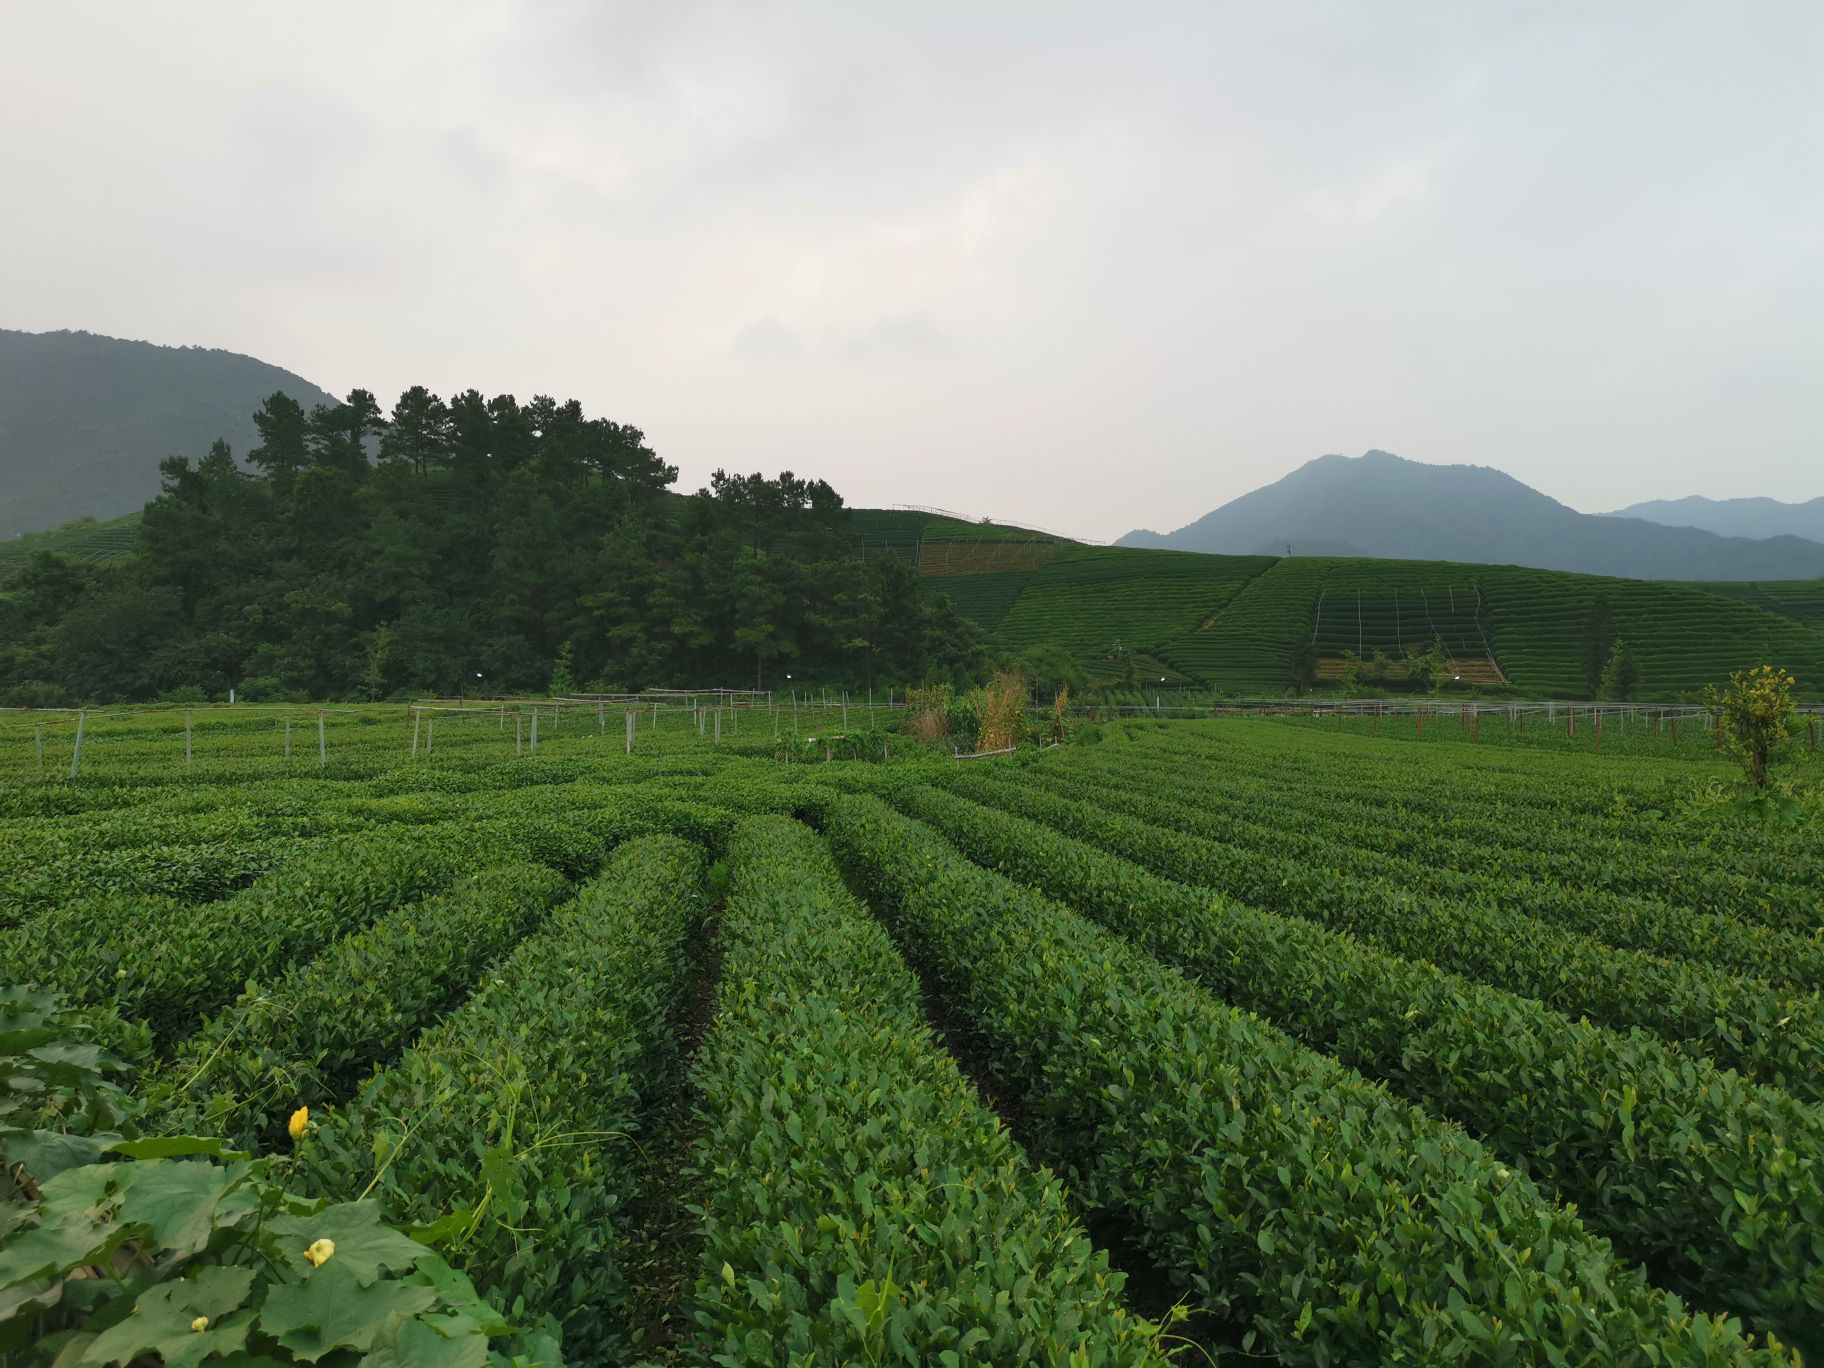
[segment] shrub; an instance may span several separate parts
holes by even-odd
[[[1708,690],[1706,698],[1723,751],[1739,762],[1750,785],[1759,790],[1767,785],[1770,768],[1794,734],[1797,711],[1791,694],[1795,680],[1790,673],[1769,664],[1731,675],[1727,690]]]

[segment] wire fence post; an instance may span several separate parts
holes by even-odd
[[[515,757],[521,756],[523,748],[523,715],[516,711],[515,718]]]
[[[605,706],[603,701],[598,698],[598,734],[605,735]]]
[[[625,752],[629,755],[634,753],[636,726],[636,713],[630,709],[625,715]]]
[[[193,718],[193,710],[187,710],[185,725],[185,750],[186,768],[190,768],[193,761],[192,734]]]
[[[717,706],[714,713],[713,743],[719,745],[721,740],[722,708]]]
[[[72,781],[78,777],[80,759],[84,737],[86,710],[79,710],[78,717],[78,722],[70,774]]]
[[[425,744],[425,752],[427,759],[432,755],[434,743],[434,731],[435,717],[434,715],[426,721]]]
[[[288,716],[284,722],[284,759],[288,767],[291,756],[291,720]]]
[[[412,758],[414,762],[418,755],[420,727],[422,720],[422,709],[413,708]]]
[[[539,734],[539,710],[535,704],[533,709],[531,722],[529,748],[531,753],[535,754],[537,749]]]
[[[43,730],[42,724],[35,726],[35,739],[36,755],[38,766],[42,768],[44,759]]]
[[[320,710],[318,716],[319,764],[320,768],[326,768],[326,747],[325,714]]]

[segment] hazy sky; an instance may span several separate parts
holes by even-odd
[[[1110,539],[1136,525],[1168,530],[1320,453],[1382,447],[1423,461],[1491,464],[1589,512],[1659,495],[1824,495],[1824,3],[1536,3],[972,4],[564,3],[3,3],[0,13],[0,327],[65,328],[247,351],[333,389],[548,392],[643,428],[692,489],[717,465],[825,476],[856,504],[925,503]]]

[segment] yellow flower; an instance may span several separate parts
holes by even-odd
[[[336,1247],[332,1239],[320,1238],[312,1243],[304,1252],[304,1257],[315,1267],[319,1267],[334,1255]]]
[[[288,1131],[294,1143],[302,1139],[308,1127],[309,1121],[309,1106],[302,1106],[292,1113],[288,1123]]]
[[[208,1329],[210,1322],[208,1317],[199,1315],[193,1319],[190,1325],[192,1332],[200,1333]]]

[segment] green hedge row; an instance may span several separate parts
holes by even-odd
[[[836,852],[950,1002],[980,1036],[997,1083],[1021,1098],[1036,1152],[1062,1165],[1079,1200],[1104,1211],[1204,1306],[1252,1327],[1257,1344],[1287,1362],[1711,1364],[1790,1361],[1783,1350],[1751,1348],[1733,1320],[1689,1312],[1517,1172],[1502,1165],[1473,1140],[1234,1008],[1225,1008],[1175,971],[1071,913],[965,860],[934,834],[870,797],[843,797],[826,804],[824,816]]]
[[[1724,870],[1752,890],[1771,883],[1770,914],[1782,916],[1815,887],[1816,841],[1801,828],[1783,830],[1758,823],[1706,822],[1695,830],[1677,820],[1660,829],[1641,810],[1671,808],[1691,793],[1693,773],[1687,766],[1637,762],[1583,751],[1532,753],[1491,745],[1475,748],[1409,745],[1404,729],[1373,735],[1345,724],[1340,738],[1324,723],[1304,722],[1258,726],[1224,721],[1134,732],[1134,754],[1177,753],[1206,780],[1213,771],[1243,775],[1315,798],[1368,797],[1426,825],[1453,826],[1462,818],[1474,819],[1497,845],[1507,840],[1516,815],[1541,834],[1544,849],[1559,852],[1591,840],[1607,842],[1611,850],[1649,846],[1673,868]]]
[[[1255,820],[1264,808],[1203,782],[1189,768],[1049,765],[1017,771],[1026,780],[1075,798],[1101,802],[1139,820],[1250,850],[1268,850],[1332,868],[1343,867],[1440,898],[1467,902],[1560,925],[1618,947],[1682,959],[1765,980],[1811,988],[1824,984],[1824,944],[1753,922],[1554,879],[1539,879],[1510,872],[1451,867],[1399,853],[1362,848],[1387,819],[1347,821],[1325,807],[1294,802],[1271,807],[1271,821]],[[1517,822],[1508,839],[1524,842],[1527,828]],[[1170,801],[1151,796],[1164,790],[1175,794]]]
[[[206,902],[227,896],[271,870],[287,853],[292,843],[282,839],[242,839],[98,851],[58,860],[0,879],[0,927],[20,925],[75,898],[127,894],[171,897],[186,902]]]
[[[299,1106],[319,1107],[347,1096],[377,1061],[390,1058],[462,996],[487,964],[510,949],[570,887],[562,876],[539,865],[504,865],[473,876],[440,894],[394,910],[272,982],[255,986],[188,1040],[159,1069],[149,1089],[147,1127],[160,1132],[221,1135],[242,1148],[281,1147],[285,1142],[287,1117]]]
[[[923,1021],[917,982],[882,929],[843,887],[823,841],[785,817],[755,817],[737,827],[730,853],[730,895],[720,923],[724,952],[720,1010],[700,1052],[697,1071],[704,1131],[696,1157],[704,1242],[693,1300],[699,1360],[741,1368],[814,1362],[1162,1365],[1150,1325],[1122,1309],[1121,1282],[1070,1215],[1059,1182],[1029,1164]]]
[[[688,985],[689,948],[704,915],[701,851],[686,841],[654,835],[619,848],[602,874],[506,958],[471,999],[422,1036],[395,1064],[375,1075],[346,1107],[330,1111],[298,1146],[303,1174],[314,1191],[341,1199],[369,1191],[395,1223],[427,1222],[458,1213],[444,1228],[446,1255],[518,1323],[531,1325],[548,1316],[561,1324],[569,1362],[612,1362],[628,1345],[624,1280],[618,1260],[616,1222],[636,1183],[636,1143],[642,1117],[655,1090],[675,1083],[672,1022]]]
[[[1200,805],[1278,816],[1290,807],[1346,824],[1350,841],[1387,853],[1500,875],[1515,874],[1639,896],[1738,918],[1743,905],[1769,905],[1754,921],[1771,922],[1817,901],[1809,866],[1762,840],[1731,859],[1714,829],[1701,831],[1639,815],[1642,808],[1664,811],[1665,796],[1633,794],[1617,813],[1581,814],[1572,820],[1550,803],[1538,801],[1561,776],[1546,771],[1497,778],[1463,768],[1456,754],[1417,750],[1421,763],[1405,773],[1388,758],[1375,784],[1354,755],[1326,753],[1307,729],[1300,748],[1285,745],[1290,729],[1279,728],[1277,746],[1261,745],[1257,734],[1240,743],[1218,748],[1193,738],[1126,748],[1126,765],[1196,777],[1191,794]],[[1572,773],[1587,796],[1591,776]],[[1525,831],[1524,844],[1515,843],[1516,828]],[[1211,784],[1213,764],[1222,782]]]
[[[1468,903],[1447,903],[1380,882],[1262,850],[1241,850],[1132,819],[1031,786],[978,773],[941,775],[945,787],[1069,832],[1176,881],[1211,887],[1241,901],[1351,932],[1394,953],[1434,963],[1486,983],[1501,985],[1573,1016],[1584,1015],[1615,1028],[1645,1027],[1671,1042],[1688,1042],[1719,1064],[1741,1070],[1810,1102],[1824,1100],[1824,1075],[1816,1066],[1824,1051],[1824,1001],[1816,994],[1781,993],[1760,982],[1604,944],[1574,931]]]
[[[60,989],[82,1004],[109,1008],[128,1021],[149,1028],[159,1048],[171,1049],[207,1017],[228,1006],[250,980],[265,980],[317,955],[331,943],[390,910],[439,891],[462,875],[492,864],[537,861],[574,879],[601,864],[603,841],[573,828],[547,820],[379,829],[367,837],[298,846],[252,887],[216,903],[189,906],[166,900],[82,899],[46,913],[10,938],[11,971],[17,980]]]
[[[1259,1014],[1306,1042],[1466,1127],[1498,1153],[1568,1200],[1601,1232],[1687,1293],[1743,1313],[1798,1342],[1824,1315],[1824,1114],[1783,1094],[1675,1052],[1644,1032],[1622,1034],[1568,1019],[1534,1001],[1382,952],[1318,925],[1237,905],[1210,891],[1165,881],[1124,860],[1047,827],[922,786],[895,796],[900,809],[936,828],[970,858],[1063,901],[1189,973],[1221,998]]]

